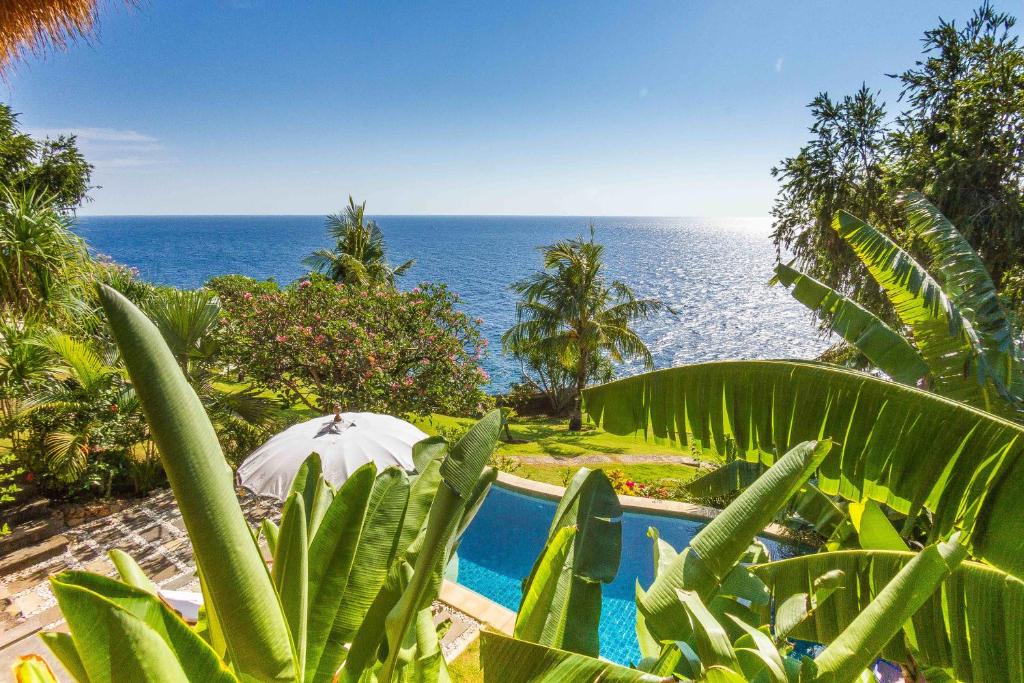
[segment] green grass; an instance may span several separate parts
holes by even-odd
[[[511,427],[512,437],[525,443],[499,443],[498,453],[517,456],[548,455],[570,459],[576,456],[591,454],[618,455],[689,455],[688,451],[670,446],[657,444],[638,436],[624,436],[614,435],[595,427],[585,427],[582,432],[569,432],[565,418],[516,418]],[[459,418],[435,414],[425,418],[414,419],[414,423],[428,434],[436,434],[439,427],[466,429],[476,421],[471,418]]]
[[[480,664],[480,639],[478,635],[455,660],[448,665],[448,670],[453,683],[483,683],[483,673]]]
[[[602,463],[584,465],[591,469],[622,470],[627,478],[646,483],[668,486],[684,483],[694,478],[697,474],[697,469],[686,465],[660,464],[634,464]],[[581,467],[574,465],[563,466],[557,465],[536,465],[525,463],[513,473],[518,476],[563,487]]]

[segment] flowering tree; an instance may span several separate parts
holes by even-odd
[[[425,414],[435,412],[458,415],[475,412],[486,399],[481,387],[490,379],[478,363],[486,346],[476,323],[455,307],[458,297],[442,285],[425,285],[405,293],[389,287],[360,287],[336,283],[323,276],[313,275],[287,287],[238,276],[215,278],[207,285],[218,292],[223,308],[221,321],[225,359],[254,384],[280,393],[292,401],[326,413],[335,403],[346,410]]]

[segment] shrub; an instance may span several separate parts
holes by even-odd
[[[314,275],[286,287],[236,276],[212,279],[209,285],[221,299],[224,360],[234,365],[246,380],[286,396],[291,402],[326,411],[336,404],[344,409],[424,414],[435,412],[457,415],[474,414],[485,400],[482,387],[489,379],[478,363],[486,346],[476,323],[454,307],[458,298],[443,285],[428,285],[404,293],[387,287],[362,288],[333,282],[321,276]]]

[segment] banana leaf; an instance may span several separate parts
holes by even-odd
[[[662,676],[631,669],[603,660],[515,639],[490,631],[482,631],[480,657],[485,683],[562,683],[566,681],[602,683],[670,683],[676,679],[670,676]]]
[[[718,497],[725,496],[748,487],[765,471],[765,467],[759,463],[742,460],[735,460],[721,466],[714,470],[685,484],[682,488],[690,495],[698,497]]]
[[[843,211],[838,211],[833,221],[833,227],[851,247],[883,290],[901,321],[910,329],[917,350],[928,365],[935,390],[942,394],[988,410],[994,410],[1002,400],[988,383],[983,343],[969,321],[964,319],[957,308],[948,298],[940,285],[922,266],[884,234],[865,222]]]
[[[672,559],[670,564],[662,569],[646,591],[637,585],[637,608],[643,615],[645,628],[658,641],[686,640],[690,636],[691,627],[685,611],[679,609],[678,590],[694,591],[706,602],[715,595],[723,580],[748,551],[752,540],[772,519],[821,463],[831,448],[830,441],[816,442],[811,441],[793,448],[695,536],[685,550]]]
[[[301,494],[294,492],[288,496],[283,509],[281,529],[273,563],[271,575],[275,588],[279,594],[295,647],[298,667],[304,667],[306,659],[309,597],[309,560],[306,513]]]
[[[855,501],[869,498],[911,517],[926,509],[932,511],[931,540],[935,540],[962,528],[972,554],[1016,576],[1024,576],[1024,520],[1019,513],[1019,501],[1024,500],[1024,431],[1019,425],[943,397],[852,370],[811,362],[789,361],[741,361],[698,364],[643,374],[585,390],[588,412],[598,425],[616,434],[642,433],[645,438],[716,450],[724,456],[728,437],[746,460],[770,464],[795,444],[809,439],[832,438],[837,443],[817,470],[817,485],[824,493]]]
[[[927,245],[932,256],[932,265],[940,274],[944,291],[963,317],[971,322],[984,346],[984,353],[992,379],[1005,390],[1019,383],[1019,363],[1015,351],[1015,334],[1011,320],[999,297],[994,283],[982,260],[951,222],[919,192],[911,192],[904,197],[904,204],[911,230]]]
[[[929,366],[910,342],[872,313],[858,304],[813,278],[781,263],[776,266],[771,284],[778,282],[791,289],[794,298],[811,310],[826,315],[830,329],[859,350],[875,366],[898,382],[914,385],[929,373]]]
[[[878,587],[878,591],[864,608],[857,614],[813,661],[805,660],[803,669],[810,669],[806,677],[822,683],[845,683],[855,678],[870,666],[883,649],[903,629],[903,624],[934,596],[944,580],[967,556],[966,548],[959,543],[959,534],[955,534],[950,540],[929,546],[906,562],[887,583]],[[958,609],[955,603],[950,609]]]
[[[266,680],[291,680],[299,678],[287,623],[269,574],[237,500],[230,473],[216,435],[202,405],[166,345],[159,330],[128,299],[106,285],[98,285],[99,298],[146,417],[196,555],[202,565],[212,607],[222,621],[230,661],[241,673]]]
[[[524,595],[514,629],[515,637],[548,646],[596,657],[599,653],[598,627],[601,611],[602,583],[610,583],[617,573],[621,550],[621,505],[604,471],[581,468],[571,481],[557,507],[545,547],[524,584]]]
[[[892,661],[909,662],[911,654],[920,665],[947,669],[959,680],[966,683],[988,681],[1024,681],[1024,582],[988,565],[965,560],[948,576],[910,620],[917,643],[912,649],[905,632],[889,641],[882,650],[883,656]],[[828,572],[843,571],[848,587],[836,591],[790,634],[795,638],[828,644],[837,639],[844,629],[917,554],[909,551],[849,550],[803,556],[755,566],[751,570],[767,584],[777,605],[809,590],[817,577]]]
[[[236,681],[235,677],[207,643],[201,638],[175,613],[151,593],[96,574],[68,571],[51,577],[51,585],[68,625],[74,645],[89,681],[96,683],[123,680],[154,681]]]

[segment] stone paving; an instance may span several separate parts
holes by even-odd
[[[68,543],[63,553],[0,578],[0,601],[5,607],[0,619],[0,671],[7,671],[17,656],[31,652],[44,655],[59,676],[66,674],[35,635],[41,630],[62,629],[63,621],[47,579],[51,575],[68,569],[89,571],[114,577],[116,570],[106,555],[108,550],[118,548],[132,556],[159,588],[192,591],[199,591],[190,543],[172,493],[166,489],[119,512],[63,531]],[[441,644],[445,657],[450,661],[479,633],[479,623],[448,605],[439,602],[434,605],[435,623],[448,621],[452,624]],[[266,517],[280,521],[280,509],[276,501],[245,495],[240,500],[245,516],[254,528]]]
[[[184,530],[184,525],[171,492],[165,490],[115,514],[90,521],[64,531],[68,544],[64,553],[6,576],[0,577],[0,596],[6,604],[4,621],[0,633],[0,644],[6,644],[10,633],[26,622],[50,615],[54,618],[41,625],[45,628],[61,621],[47,578],[51,575],[67,569],[88,571],[112,576],[117,572],[105,553],[116,547],[133,557],[159,587],[187,590],[198,582],[194,575],[191,544]],[[255,525],[265,517],[280,518],[277,506],[251,496],[242,499],[243,509],[248,520]]]

